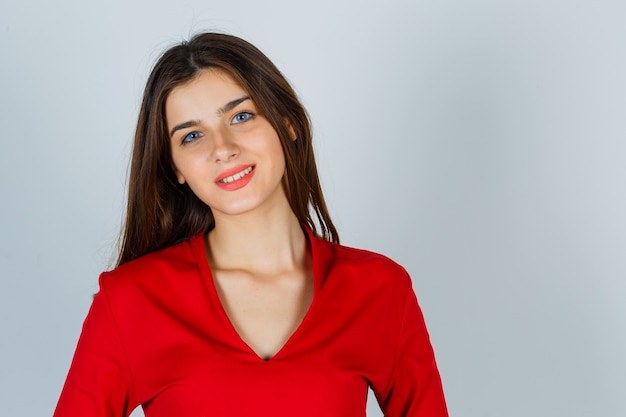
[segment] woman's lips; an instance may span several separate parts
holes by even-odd
[[[229,191],[237,190],[247,185],[254,175],[254,165],[241,165],[222,172],[215,180],[216,185],[222,189]]]

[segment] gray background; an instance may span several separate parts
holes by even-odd
[[[143,83],[154,60],[164,48],[200,30],[214,29],[242,36],[263,49],[293,83],[313,118],[322,181],[343,243],[385,253],[409,269],[429,326],[452,415],[472,417],[535,416],[626,416],[626,186],[626,5],[625,1],[579,0],[482,1],[436,0],[382,2],[323,0],[300,3],[289,1],[41,1],[0,0],[0,106],[2,149],[0,153],[0,416],[51,415],[100,272],[111,265],[123,208],[128,156]],[[367,415],[381,415],[372,400]]]

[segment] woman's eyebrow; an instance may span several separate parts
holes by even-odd
[[[217,111],[218,116],[220,116],[236,107],[236,106],[245,101],[250,99],[250,96],[244,96],[237,99],[231,101],[226,104]]]
[[[172,137],[176,131],[180,130],[199,125],[201,121],[195,120],[190,120],[192,121],[187,121],[179,124],[173,127],[170,133],[170,137]]]

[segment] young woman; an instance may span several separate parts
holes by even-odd
[[[100,276],[100,287],[86,319],[54,416],[123,417],[141,404],[147,417],[269,416],[274,417],[365,417],[367,389],[371,386],[386,417],[439,417],[447,415],[441,382],[423,319],[406,270],[382,255],[341,246],[322,195],[313,154],[309,118],[290,85],[265,55],[244,40],[224,34],[204,33],[168,50],[158,61],[147,82],[136,133],[130,174],[127,216],[117,268]]]

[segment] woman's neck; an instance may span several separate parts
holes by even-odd
[[[212,268],[226,270],[245,270],[253,273],[271,276],[286,271],[304,268],[308,263],[307,239],[296,216],[289,207],[287,211],[277,210],[262,216],[257,215],[237,216],[216,218],[215,228],[208,234],[207,257]]]

